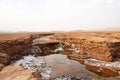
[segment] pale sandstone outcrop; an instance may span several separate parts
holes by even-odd
[[[0,80],[42,80],[40,79],[41,77],[40,73],[37,73],[39,72],[35,69],[27,69],[27,70],[20,66],[8,66],[4,67],[0,73]]]

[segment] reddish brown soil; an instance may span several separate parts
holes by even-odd
[[[23,56],[31,54],[31,50],[33,46],[32,43],[33,40],[40,37],[54,34],[52,33],[11,33],[9,34],[0,34],[0,70],[3,70],[1,71],[0,72],[0,80],[40,80],[41,77],[40,73],[35,69],[29,69],[27,70],[21,67],[9,66],[6,67],[6,65],[9,65],[11,60],[16,60],[22,57]]]
[[[108,77],[114,77],[119,76],[119,73],[116,71],[105,68],[102,68],[94,66],[89,65],[85,65],[86,69],[88,69],[88,70],[97,74],[101,76]]]
[[[0,34],[0,63],[4,64],[5,65],[9,64],[10,60],[18,59],[22,56],[26,55],[31,54],[32,43],[33,39],[38,38],[44,36],[50,35],[54,33],[11,33],[9,34]]]

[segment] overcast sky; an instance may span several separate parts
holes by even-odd
[[[120,0],[0,0],[0,30],[7,31],[41,31],[60,30],[84,30],[101,29],[115,27],[120,27]]]

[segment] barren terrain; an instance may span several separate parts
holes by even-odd
[[[81,63],[81,64],[85,65],[88,70],[97,74],[106,76],[111,77],[117,77],[119,80],[119,75],[120,67],[119,62],[120,64],[120,32],[108,32],[110,31],[104,32],[96,32],[73,31],[69,32],[65,32],[45,33],[12,33],[0,34],[0,79],[3,80],[21,80],[22,77],[22,80],[39,80],[47,77],[47,80],[49,80],[50,74],[52,73],[52,76],[56,76],[53,73],[49,70],[45,72],[44,69],[43,69],[35,63],[36,65],[31,68],[30,65],[28,65],[25,63],[19,62],[19,66],[15,66],[11,65],[13,63],[18,60],[23,58],[23,62],[26,62],[27,57],[23,57],[26,56],[31,55],[35,55],[35,57],[33,57],[33,63],[35,60],[36,62],[35,58],[37,55],[38,62],[41,60],[38,56],[40,56],[54,54],[58,53],[59,54],[61,53],[68,56],[68,58],[72,59]],[[28,69],[26,71],[25,67],[27,67],[23,64],[26,64]],[[47,65],[45,68],[45,69],[49,69]],[[54,66],[56,69],[57,70],[57,67],[59,66]],[[81,80],[82,79],[81,77],[77,80]],[[21,63],[23,67],[20,67]],[[39,65],[44,65],[40,63]],[[65,73],[67,73],[71,70],[67,70],[69,71]],[[74,76],[73,80],[76,78]],[[56,71],[56,72],[60,72],[61,71]],[[30,61],[32,58],[32,57],[30,59],[29,57]],[[48,60],[46,62],[50,60],[48,58]],[[46,76],[44,75],[42,74],[46,74]],[[90,80],[89,78],[86,80]],[[100,80],[98,79],[94,78],[97,80]],[[28,59],[28,63],[29,63],[29,60]],[[16,64],[18,64],[17,61]],[[37,65],[38,67],[35,67]],[[59,68],[61,68],[60,65]],[[37,68],[39,69],[37,70],[36,68]],[[56,80],[58,79],[53,79]],[[93,63],[94,61],[94,65]]]

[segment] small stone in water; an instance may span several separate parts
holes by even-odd
[[[43,51],[37,46],[31,49],[31,53],[35,54],[36,53],[41,53]]]
[[[49,74],[53,71],[52,70],[50,67],[46,67],[42,69],[42,71],[48,74]]]

